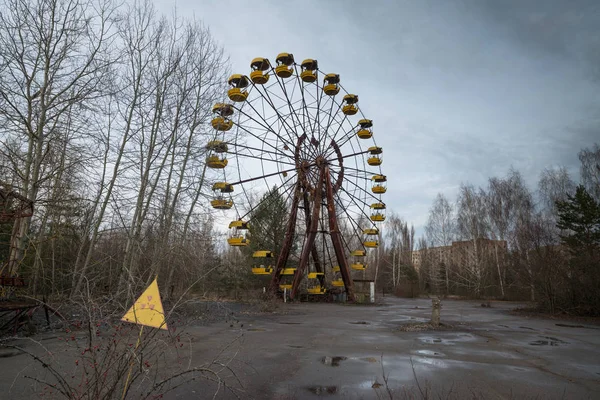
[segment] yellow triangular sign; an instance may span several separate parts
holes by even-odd
[[[136,301],[126,314],[122,317],[121,321],[129,322],[152,327],[167,330],[167,325],[157,283],[157,277]]]

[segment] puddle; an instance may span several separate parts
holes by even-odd
[[[557,338],[551,337],[543,336],[541,337],[545,340],[537,340],[529,343],[530,345],[537,346],[557,346],[569,344],[569,343]]]
[[[370,325],[370,323],[365,321],[357,321],[355,322],[350,322],[350,324],[366,325]]]
[[[535,331],[535,329],[528,327],[522,326],[518,327],[521,329],[525,329]]]
[[[307,388],[311,393],[318,395],[329,395],[336,394],[338,390],[337,386],[312,386]]]
[[[419,350],[415,353],[423,356],[438,357],[445,357],[445,354],[440,352],[429,350]]]
[[[304,348],[304,346],[298,345],[288,345],[288,347],[293,348],[299,349]]]
[[[262,332],[266,331],[266,329],[260,328],[248,328],[247,331]]]
[[[430,366],[432,366],[442,368],[447,368],[448,366],[445,361],[440,360],[438,359],[422,357],[415,357],[413,361]]]
[[[361,358],[361,360],[371,363],[375,363],[379,361],[376,358],[372,357],[367,357],[365,358]]]
[[[333,366],[335,367],[339,366],[340,362],[348,359],[344,356],[336,356],[332,357],[326,356],[321,359],[322,364]]]
[[[557,323],[554,325],[561,327],[578,328],[584,328],[584,326],[582,325],[575,325],[567,324]]]
[[[473,335],[465,333],[459,333],[459,334],[448,336],[443,338],[439,337],[427,336],[420,337],[417,339],[424,343],[431,344],[436,344],[453,345],[457,342],[470,342],[476,340],[476,339]]]

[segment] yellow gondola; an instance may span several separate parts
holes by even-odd
[[[254,258],[273,258],[273,254],[272,251],[266,250],[258,250],[254,252],[252,256]]]
[[[372,120],[366,119],[361,119],[358,123],[358,124],[360,128],[357,133],[357,136],[361,139],[368,139],[372,137]]]
[[[378,166],[382,164],[382,158],[381,158],[378,156],[372,156],[367,159],[367,163],[372,166]]]
[[[245,230],[249,229],[248,222],[240,220],[230,221],[228,228],[229,227],[230,229],[235,228],[239,230]]]
[[[279,287],[281,290],[288,289],[286,290],[291,290],[292,288],[292,284],[280,284]]]
[[[325,294],[326,292],[326,288],[324,288],[319,285],[311,288],[307,288],[307,292],[310,294]]]
[[[233,121],[220,116],[216,117],[211,120],[211,124],[213,128],[219,131],[228,131],[232,128],[233,124]]]
[[[323,90],[325,94],[332,96],[336,95],[339,92],[340,88],[339,86],[340,78],[338,74],[330,73],[332,74],[327,74],[324,78],[324,85]]]
[[[263,72],[271,68],[271,65],[268,59],[259,57],[252,60],[251,65],[252,71],[250,75],[250,78],[254,84],[264,84],[268,82],[269,78],[269,73]]]
[[[353,270],[356,270],[361,271],[366,269],[366,265],[361,263],[355,263],[350,265]]]
[[[316,71],[318,67],[317,60],[310,59],[306,59],[302,62],[301,67],[302,70],[301,75],[301,80],[307,83],[312,83],[317,80],[317,76]]]
[[[207,167],[215,169],[222,169],[226,167],[228,163],[227,159],[225,158],[220,158],[216,155],[212,155],[208,157],[207,156],[206,163]]]
[[[231,237],[227,239],[229,245],[234,246],[247,246],[250,242],[251,241],[242,236],[237,236],[239,237]]]
[[[294,67],[290,67],[294,64],[294,59],[293,54],[287,53],[280,53],[276,59],[277,65],[275,69],[276,75],[282,78],[288,78],[292,75],[294,71]]]
[[[366,251],[364,250],[355,250],[351,252],[351,256],[360,257],[366,256]]]
[[[309,272],[307,276],[308,279],[315,279],[319,277],[324,275],[324,273],[320,272]]]
[[[370,208],[377,210],[381,210],[386,209],[386,205],[383,203],[379,202],[377,203],[372,203],[370,206]]]
[[[272,273],[273,273],[273,268],[270,266],[267,267],[263,266],[257,266],[259,267],[253,266],[251,269],[252,273],[256,275],[268,275]]]
[[[218,153],[223,153],[228,151],[228,148],[227,143],[217,140],[213,140],[215,141],[209,141],[206,146],[206,149]]]
[[[232,88],[228,90],[228,95],[229,99],[235,102],[244,102],[248,96],[248,91],[242,90],[249,85],[249,81],[247,77],[241,74],[234,74],[229,77],[228,82]]]
[[[377,184],[372,186],[372,192],[375,194],[382,194],[386,193],[387,189],[386,187],[380,184]]]
[[[368,152],[373,155],[383,154],[382,153],[382,148],[377,146],[373,146],[368,148]]]
[[[363,234],[368,235],[377,235],[379,234],[379,230],[376,228],[367,228],[363,229]]]
[[[382,194],[386,192],[387,190],[386,186],[384,184],[387,180],[386,176],[384,175],[375,175],[371,178],[371,180],[376,183],[372,186],[372,192],[376,194]]]
[[[213,192],[218,190],[222,193],[232,193],[234,190],[233,185],[230,184],[225,182],[217,182],[213,184],[212,188]]]
[[[334,266],[332,269],[332,270],[334,273],[339,272],[340,272],[340,267],[338,266]]]
[[[344,283],[342,279],[336,279],[338,280],[334,280],[330,283],[332,283],[332,286],[339,287],[343,287],[344,285]]]
[[[292,275],[296,272],[296,268],[283,268],[281,271],[281,275]]]
[[[215,209],[222,209],[224,210],[231,209],[233,205],[233,201],[220,198],[215,199],[211,200],[211,206]]]
[[[377,212],[379,213],[375,213],[370,216],[370,219],[375,222],[383,222],[385,219],[385,215],[381,213]]]
[[[364,241],[363,244],[365,247],[370,248],[377,248],[379,245],[378,241]]]
[[[358,101],[358,96],[354,94],[346,94],[343,99],[343,101],[347,104],[342,107],[342,112],[346,115],[355,115],[358,111],[358,107],[355,105]]]

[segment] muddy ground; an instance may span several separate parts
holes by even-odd
[[[294,399],[314,398],[365,399],[377,398],[526,399],[600,399],[600,327],[594,323],[516,315],[510,311],[519,305],[512,303],[492,302],[489,308],[481,306],[481,302],[448,300],[442,302],[442,329],[432,330],[426,325],[430,315],[430,300],[387,297],[374,306],[313,303],[281,304],[274,313],[238,304],[197,303],[186,306],[199,311],[180,328],[190,346],[187,362],[191,365],[200,364],[218,354],[221,359],[228,360],[234,374],[224,370],[221,375],[225,382],[235,388],[235,395],[222,388],[216,398]],[[39,396],[41,387],[24,376],[44,373],[43,369],[26,355],[5,349],[4,357],[0,357],[0,399],[29,399]],[[199,399],[211,397],[217,386],[202,380],[189,383],[165,395],[165,399]],[[65,345],[56,334],[45,333],[35,337],[45,348],[56,351]],[[27,339],[18,339],[30,348],[37,346]],[[66,357],[59,362],[71,362]]]

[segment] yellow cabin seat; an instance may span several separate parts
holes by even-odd
[[[217,156],[216,155],[212,155],[208,157],[207,157],[206,161],[207,167],[215,169],[222,169],[226,167],[228,163],[227,159],[225,158],[221,159]]]
[[[338,266],[334,266],[332,269],[332,270],[334,273],[339,272],[340,272],[340,267]]]
[[[228,97],[231,101],[236,102],[245,102],[248,96],[248,92],[239,88],[232,88],[228,90]]]
[[[361,271],[366,269],[366,265],[361,263],[355,263],[350,265],[353,270],[356,270]]]
[[[357,132],[357,136],[361,139],[368,139],[372,137],[372,131],[369,129],[361,129]]]
[[[281,290],[288,289],[286,290],[291,290],[292,288],[292,284],[280,284],[279,287]]]
[[[262,266],[253,266],[252,269],[251,268],[253,274],[258,275],[268,275],[272,273],[274,271],[273,270],[272,266],[266,266],[268,267]]]
[[[375,213],[370,216],[370,219],[375,222],[383,222],[385,219],[385,215],[384,215],[380,213]]]
[[[339,75],[335,74],[331,73],[333,74],[327,74],[324,78],[324,85],[323,89],[324,93],[328,95],[333,96],[339,93],[340,88],[338,84],[340,81]]]
[[[344,285],[344,283],[342,279],[336,279],[338,280],[334,280],[331,282],[333,286],[338,287],[343,287]]]
[[[301,76],[302,81],[308,83],[314,83],[317,79],[317,75],[316,71],[318,67],[317,60],[309,59],[305,59],[301,64],[302,71]]]
[[[380,157],[376,156],[372,156],[367,159],[367,163],[372,166],[378,166],[382,164],[382,160]]]
[[[366,251],[364,250],[355,250],[351,252],[351,256],[362,257],[362,256],[366,256]]]
[[[376,194],[381,194],[386,193],[387,189],[386,187],[380,184],[378,184],[373,186],[372,187],[372,192]]]
[[[249,81],[247,77],[241,74],[234,74],[229,77],[228,82],[232,88],[228,90],[228,95],[229,99],[235,102],[244,102],[248,96],[248,91],[242,90],[249,85]]]
[[[272,251],[266,250],[258,250],[254,252],[252,256],[254,258],[273,258],[273,254]]]
[[[211,200],[211,206],[215,209],[224,209],[222,210],[230,209],[233,205],[233,201],[231,200],[222,199],[218,198],[219,199],[215,199]]]
[[[325,294],[326,292],[326,288],[322,288],[321,286],[317,286],[315,287],[306,289],[309,294]]]
[[[293,54],[289,53],[280,53],[276,58],[277,65],[275,69],[276,75],[282,78],[288,78],[293,75],[294,69],[292,66],[294,63],[294,59]]]
[[[281,270],[281,275],[292,275],[296,272],[296,268],[285,268]]]
[[[256,84],[260,84],[261,85],[267,83],[269,79],[269,75],[268,73],[264,73],[261,71],[253,71],[250,76],[251,80]]]
[[[379,246],[378,241],[364,241],[363,244],[365,247],[370,248],[377,248]]]
[[[219,131],[229,131],[232,127],[233,125],[233,121],[220,116],[212,119],[211,124],[213,128]]]
[[[315,279],[319,277],[324,275],[324,273],[320,272],[309,272],[307,276],[308,279]]]
[[[347,104],[342,107],[342,112],[346,115],[355,115],[358,111],[358,107],[355,105],[358,101],[358,96],[354,94],[346,94],[343,99],[343,101]]]
[[[247,246],[250,242],[250,240],[249,240],[244,237],[240,236],[241,237],[232,237],[227,239],[229,245],[234,246]]]

